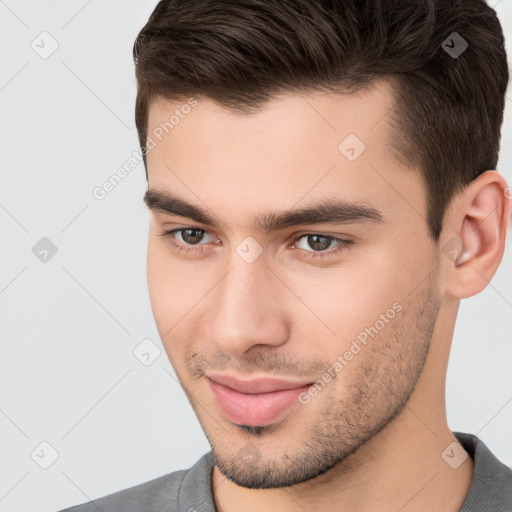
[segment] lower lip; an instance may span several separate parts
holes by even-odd
[[[298,388],[259,394],[244,394],[222,385],[208,378],[215,400],[223,415],[230,421],[236,424],[251,426],[263,426],[271,424],[277,420],[294,405],[298,402],[298,396],[303,392],[307,391],[310,386],[310,384]]]

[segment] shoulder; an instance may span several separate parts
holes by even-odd
[[[171,512],[178,511],[178,497],[185,477],[193,470],[204,466],[207,459],[207,454],[200,459],[192,468],[176,471],[156,478],[126,489],[59,511],[60,512],[109,512],[149,512],[165,510]]]
[[[188,470],[180,470],[137,485],[108,495],[61,511],[59,512],[97,512],[101,510],[105,512],[127,512],[161,510],[174,510],[173,506],[181,483],[187,471]]]
[[[512,511],[512,469],[501,462],[477,436],[469,434],[454,432],[455,436],[474,461],[474,471],[472,483],[468,494],[460,512],[471,512],[484,510],[488,512],[503,512]]]

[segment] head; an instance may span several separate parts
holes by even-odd
[[[133,45],[137,79],[136,122],[146,169],[151,223],[148,246],[148,284],[154,316],[166,352],[210,442],[218,468],[234,482],[247,487],[281,487],[305,481],[334,468],[393,423],[413,396],[419,403],[434,390],[443,408],[443,377],[459,300],[482,291],[501,261],[510,213],[509,190],[496,169],[508,74],[502,31],[495,12],[481,0],[452,3],[431,1],[391,0],[385,2],[250,0],[227,1],[167,0],[159,3]],[[305,386],[292,405],[271,417],[254,412],[231,413],[217,403],[210,378],[221,374],[247,379],[272,376]]]

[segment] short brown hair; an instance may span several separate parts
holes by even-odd
[[[184,100],[192,96],[209,98],[236,113],[252,113],[280,93],[313,90],[352,92],[368,86],[380,77],[392,79],[395,86],[394,108],[390,114],[393,147],[397,158],[421,172],[426,186],[428,205],[428,224],[433,241],[439,240],[445,211],[452,198],[482,172],[496,168],[500,146],[501,128],[509,74],[502,29],[495,11],[481,0],[161,0],[136,38],[133,53],[136,69],[137,91],[135,119],[147,174],[146,151],[149,103],[158,96],[171,100]],[[450,55],[442,42],[453,48],[453,32],[460,41],[468,43],[467,49],[459,56]]]

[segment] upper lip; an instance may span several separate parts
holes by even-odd
[[[257,378],[249,380],[241,380],[233,376],[222,374],[211,374],[206,377],[217,383],[241,393],[248,394],[268,393],[273,392],[303,387],[312,383],[303,381],[301,382],[293,381],[276,378]]]

